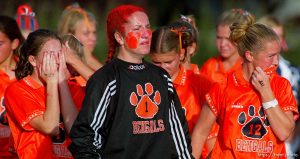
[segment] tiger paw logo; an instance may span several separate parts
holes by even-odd
[[[154,117],[158,111],[158,105],[160,104],[161,100],[161,96],[159,91],[155,91],[155,94],[153,88],[153,87],[151,83],[146,83],[145,85],[145,89],[139,84],[136,85],[136,92],[132,92],[130,96],[130,102],[134,107],[135,105],[135,113],[136,113],[138,117],[145,119],[150,119]]]
[[[252,105],[250,105],[248,109],[248,114],[247,114],[244,112],[240,113],[238,120],[239,124],[243,125],[242,130],[242,134],[248,138],[259,139],[263,138],[264,134],[265,136],[268,130],[265,128],[268,127],[270,125],[266,117],[262,108],[262,106],[259,110],[257,116],[255,113],[255,107]],[[248,120],[247,122],[247,118],[251,118]]]

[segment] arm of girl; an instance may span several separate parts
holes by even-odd
[[[90,76],[94,73],[94,70],[92,69],[81,60],[80,59],[75,53],[73,53],[71,52],[75,50],[73,50],[69,47],[67,42],[66,42],[64,47],[65,51],[65,55],[66,63],[70,64],[85,80],[88,80]]]
[[[66,51],[64,48],[63,51],[59,52],[59,56],[58,58],[60,63],[59,66],[59,77],[58,75],[59,83],[59,92],[60,96],[61,110],[63,118],[64,125],[68,133],[69,133],[73,124],[75,119],[76,119],[78,112],[76,108],[73,100],[67,83],[68,77],[68,71],[66,65],[65,57],[64,55]]]
[[[193,156],[196,158],[194,159],[199,159],[201,155],[202,151],[203,148],[211,129],[216,120],[216,117],[211,110],[207,104],[205,102],[202,109],[197,122],[194,128],[192,135],[192,143],[191,141],[192,146],[193,150],[192,148]]]
[[[98,61],[98,60],[93,54],[90,50],[85,47],[84,48],[84,55],[87,62],[88,60],[89,64],[88,66],[94,71],[98,70],[100,68],[104,65]]]

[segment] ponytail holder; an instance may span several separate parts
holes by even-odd
[[[180,19],[189,23],[192,23],[192,20],[186,16],[184,15],[180,15]]]
[[[243,16],[248,16],[249,14],[249,12],[248,11],[244,11]]]
[[[241,9],[232,9],[232,11],[237,12],[242,15],[244,16],[248,16],[250,13],[248,11]]]
[[[27,29],[33,31],[37,29],[38,27],[38,26],[37,22],[35,18],[35,14],[32,10],[32,9],[29,5],[25,4],[23,4],[18,7],[16,15],[16,21],[20,29]]]
[[[179,34],[180,51],[182,48],[182,35],[185,34],[189,35],[190,37],[191,33],[191,29],[184,26],[179,27],[181,28],[176,28],[176,30],[173,26],[171,29],[171,31],[177,34],[178,36]]]
[[[178,35],[179,37],[179,50],[180,48],[179,52],[182,48],[182,44],[181,39],[182,33],[181,28],[183,27],[181,27],[178,29],[171,28],[171,32],[172,32]]]

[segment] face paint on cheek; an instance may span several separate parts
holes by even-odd
[[[141,36],[140,35],[142,34],[138,33],[129,32],[126,37],[126,42],[129,48],[134,49],[136,49],[138,45],[138,42]]]

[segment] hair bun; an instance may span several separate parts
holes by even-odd
[[[254,16],[247,11],[244,11],[241,13],[245,18],[239,20],[233,23],[230,27],[231,32],[230,37],[230,39],[234,42],[238,43],[245,35],[247,32],[248,28],[252,26],[255,22],[255,20]]]

